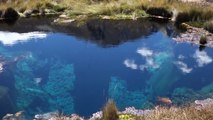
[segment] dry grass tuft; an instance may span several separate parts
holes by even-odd
[[[103,110],[103,118],[101,119],[106,120],[118,120],[119,119],[118,112],[117,108],[115,104],[112,100],[108,100],[108,101]]]
[[[213,106],[206,108],[201,109],[197,109],[193,106],[189,106],[187,107],[170,107],[172,108],[159,107],[154,110],[153,113],[150,114],[140,119],[142,120],[213,120]]]

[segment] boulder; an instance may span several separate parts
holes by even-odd
[[[213,99],[209,98],[202,100],[195,100],[195,104],[198,106],[201,106],[203,108],[208,108],[209,107],[210,108],[213,104]]]
[[[1,18],[5,20],[6,21],[16,21],[19,17],[19,15],[17,11],[12,8],[8,8],[4,10],[1,15]]]
[[[59,116],[59,112],[57,111],[53,112],[52,112],[41,114],[39,114],[35,115],[34,120],[50,120]]]

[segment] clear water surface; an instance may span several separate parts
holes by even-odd
[[[143,29],[148,29],[152,26],[141,28],[139,24],[137,29],[133,27],[136,31],[139,28],[139,34],[126,28],[103,30],[91,30],[89,34],[81,32],[78,34],[73,33],[69,34],[63,31],[56,31],[34,30],[28,31],[14,30],[0,30],[0,115],[7,113],[12,113],[23,110],[30,115],[58,110],[66,114],[76,113],[85,116],[89,116],[93,113],[100,110],[106,101],[111,98],[116,102],[120,110],[132,105],[137,108],[148,108],[157,104],[156,99],[158,96],[163,97],[168,97],[172,100],[174,104],[180,105],[193,100],[207,97],[213,93],[213,82],[212,77],[213,65],[212,61],[213,53],[213,48],[204,48],[186,43],[177,43],[172,40],[173,30],[168,30],[169,25],[165,24],[161,26],[154,27],[148,32],[140,33]],[[43,24],[43,28],[47,28]]]

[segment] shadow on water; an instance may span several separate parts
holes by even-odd
[[[75,21],[71,23],[67,24],[59,25],[52,22],[55,19],[51,18],[30,18],[28,19],[24,19],[18,20],[15,24],[11,25],[5,24],[0,23],[0,30],[3,31],[18,32],[20,33],[36,31],[55,32],[60,32],[70,34],[83,39],[90,42],[95,43],[101,47],[110,47],[114,46],[119,45],[126,42],[135,40],[139,38],[148,36],[155,32],[159,31],[159,30],[166,34],[168,36],[172,36],[175,28],[174,27],[171,23],[165,22],[151,21],[147,19],[129,20],[107,20],[91,19],[84,23]]]

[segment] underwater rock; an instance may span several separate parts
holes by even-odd
[[[92,117],[88,119],[91,120],[98,120],[102,118],[103,116],[103,115],[102,111],[98,111],[100,112],[93,113]]]
[[[172,103],[171,99],[166,97],[157,97],[157,101],[160,103],[164,104],[165,105],[171,105]]]
[[[208,85],[203,87],[199,92],[199,93],[208,97],[213,96],[213,83],[209,84]]]
[[[50,112],[42,114],[39,114],[35,115],[34,120],[54,120],[52,119],[59,116],[59,112],[57,111],[53,112]]]
[[[201,109],[208,108],[212,107],[213,103],[213,99],[209,98],[202,100],[195,100],[195,101],[196,106],[197,104],[196,109]]]
[[[24,112],[23,111],[19,111],[21,112],[18,112],[14,114],[7,114],[1,119],[6,120],[26,120],[24,116]]]
[[[127,90],[127,87],[125,81],[124,81],[120,79],[115,77],[111,77],[111,81],[109,85],[108,94],[109,92],[109,97],[114,100],[117,104],[119,108],[123,109],[128,106],[133,106],[137,108],[143,108],[143,102],[144,104],[147,100],[146,96],[142,93],[144,92],[138,91],[131,91]]]
[[[183,23],[182,25],[186,27],[187,31],[183,33],[181,33],[177,36],[174,38],[173,39],[178,42],[186,42],[195,44],[200,45],[201,45],[200,43],[200,39],[202,38],[203,35],[205,38],[207,43],[204,45],[208,47],[213,47],[213,34],[201,28],[198,28],[190,26],[187,24]]]
[[[141,116],[149,114],[150,114],[153,110],[146,109],[148,110],[135,109],[135,107],[126,107],[128,108],[124,108],[126,109],[118,114],[129,114],[137,116]]]

